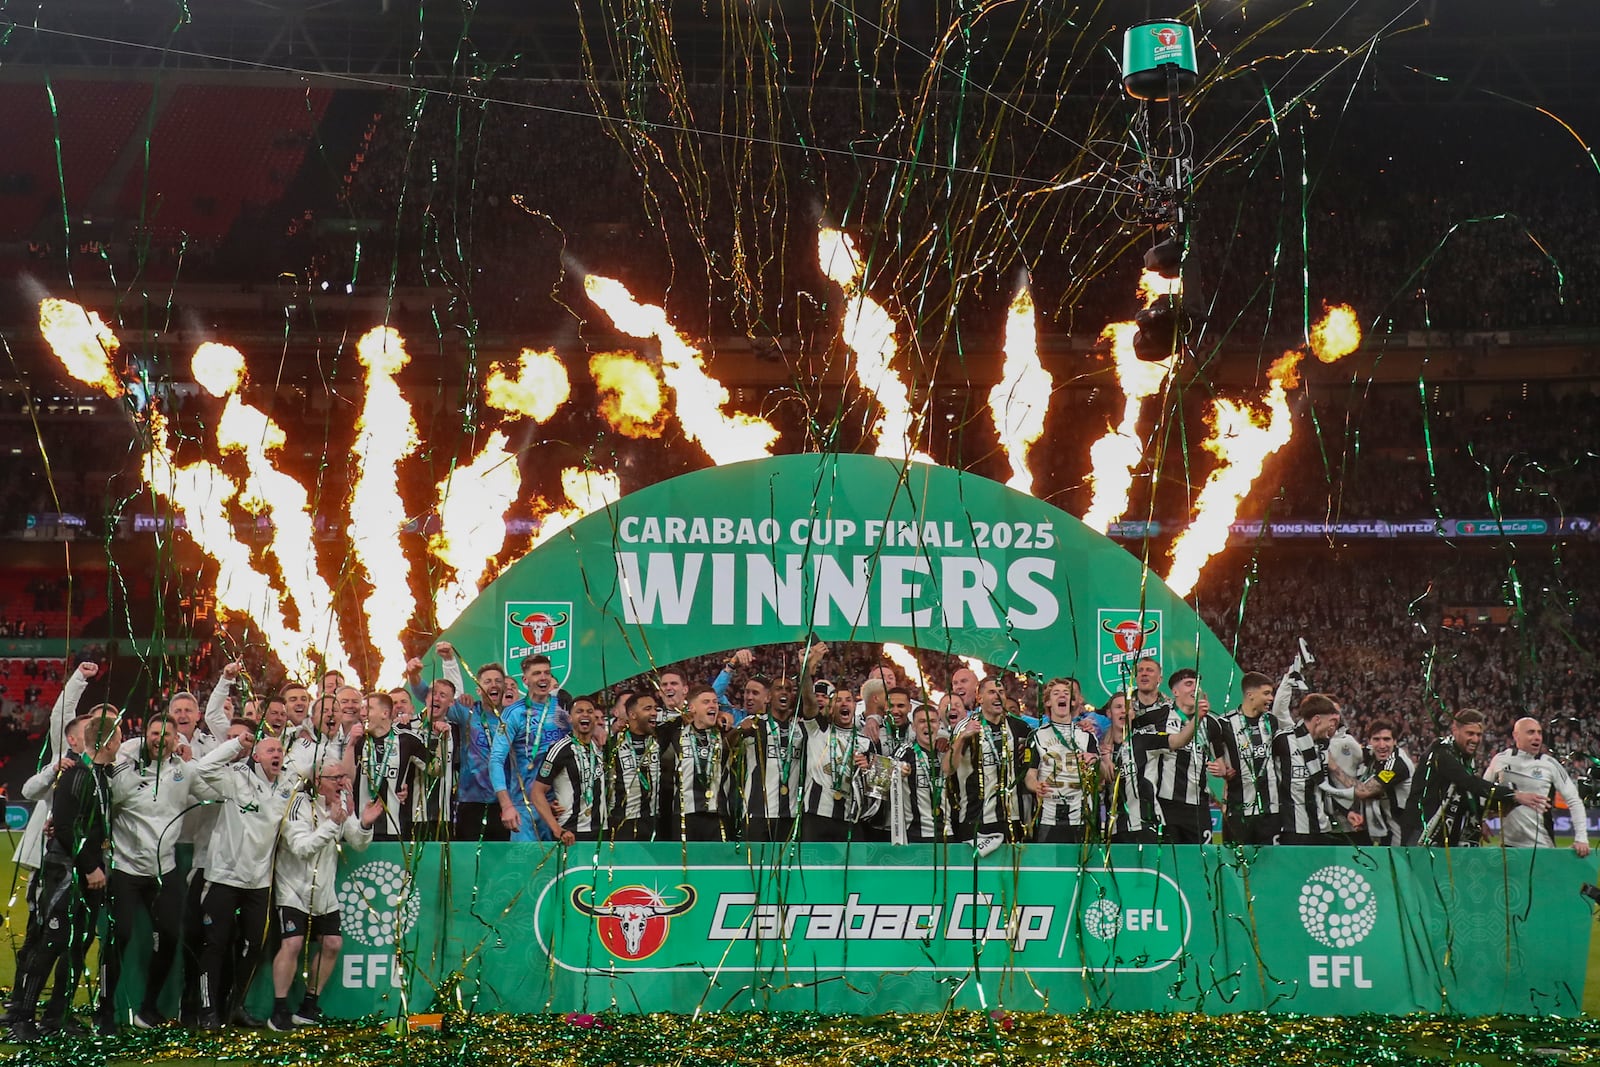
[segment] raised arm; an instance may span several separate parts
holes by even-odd
[[[226,736],[232,720],[226,709],[226,701],[235,688],[243,666],[242,662],[236,661],[225,665],[217,683],[213,688],[206,706],[204,720],[207,731],[214,737],[220,739]]]
[[[814,687],[814,672],[828,651],[828,646],[823,642],[817,641],[808,648],[803,659],[797,683],[801,703],[800,710],[802,718],[813,719],[819,715],[819,708]]]
[[[53,764],[60,760],[66,750],[65,729],[74,716],[89,681],[98,674],[98,664],[85,662],[70,672],[52,708],[47,728],[47,743],[49,747],[49,762]]]
[[[21,788],[21,794],[24,799],[36,802],[44,800],[49,795],[64,771],[72,765],[70,760],[59,760],[47,764],[28,779]]]
[[[1184,747],[1192,740],[1201,721],[1208,716],[1209,704],[1202,702],[1197,702],[1196,713],[1187,717],[1185,722],[1178,731],[1167,734],[1167,747],[1173,751]]]
[[[192,793],[202,799],[237,799],[239,791],[238,777],[231,767],[232,763],[246,754],[247,750],[239,738],[230,738],[190,765],[193,775]]]

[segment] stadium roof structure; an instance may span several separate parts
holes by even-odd
[[[548,79],[614,76],[609,50],[593,34],[617,8],[601,0],[567,3],[479,0],[464,17],[460,6],[405,0],[270,0],[206,5],[189,16],[179,4],[129,4],[122,0],[44,0],[23,23],[0,15],[0,77],[27,77],[30,69],[52,67],[273,72],[375,82],[488,76]],[[1311,45],[1332,64],[1344,51],[1380,37],[1383,67],[1411,66],[1436,78],[1394,79],[1374,69],[1374,88],[1399,100],[1449,101],[1485,88],[1545,106],[1592,101],[1598,84],[1592,60],[1600,31],[1586,0],[1358,0],[1342,5],[1310,5],[1291,0],[1225,1],[1201,5],[1201,19],[1220,48],[1254,34],[1259,51]],[[848,18],[851,34],[868,46],[881,37],[877,58],[913,72],[921,68],[950,19],[950,0],[740,0],[670,0],[665,15],[675,56],[690,79],[720,80],[728,59],[729,24],[767,26],[774,48],[785,48],[787,77],[803,83],[820,34]],[[1153,15],[1186,15],[1194,5],[1106,4],[1093,16],[1106,30]],[[1029,5],[1001,6],[985,15],[985,26],[997,35]],[[1298,76],[1314,80],[1324,64],[1301,62]],[[1077,13],[1062,4],[1062,19]]]

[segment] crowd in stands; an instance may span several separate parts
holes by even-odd
[[[1417,751],[1437,737],[1449,710],[1472,706],[1486,713],[1488,744],[1504,743],[1516,718],[1533,714],[1548,723],[1547,741],[1557,750],[1600,751],[1600,710],[1592,691],[1600,633],[1600,587],[1587,550],[1567,557],[1553,551],[1459,550],[1417,548],[1336,552],[1312,550],[1252,553],[1237,548],[1216,561],[1201,585],[1201,615],[1247,669],[1272,669],[1286,633],[1304,637],[1319,661],[1309,674],[1317,686],[1339,695],[1355,727],[1380,717],[1397,722],[1397,739]],[[1520,604],[1515,624],[1444,625],[1453,610]],[[1247,592],[1243,575],[1254,569]]]

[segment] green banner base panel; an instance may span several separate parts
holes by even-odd
[[[450,1009],[522,1012],[797,1010],[867,1014],[964,1008],[1070,1012],[1091,1009],[1227,1012],[1263,1010],[1321,1015],[1412,1013],[1577,1015],[1582,1001],[1591,908],[1576,890],[1594,877],[1594,865],[1563,850],[1279,848],[1240,850],[1222,846],[1006,847],[980,860],[969,846],[608,844],[561,848],[540,844],[380,845],[346,857],[339,878],[345,952],[322,1002],[338,1018]]]

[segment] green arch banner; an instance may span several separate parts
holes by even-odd
[[[503,571],[443,634],[471,664],[500,661],[514,671],[523,656],[540,651],[550,656],[560,685],[579,693],[693,657],[734,648],[807,640],[885,642],[971,657],[1006,669],[1080,678],[1088,701],[1098,704],[1123,685],[1137,659],[1155,657],[1165,672],[1193,666],[1218,710],[1236,700],[1242,671],[1196,613],[1124,548],[1048,503],[980,476],[945,467],[862,455],[798,454],[710,468],[646,487],[563,530]]]

